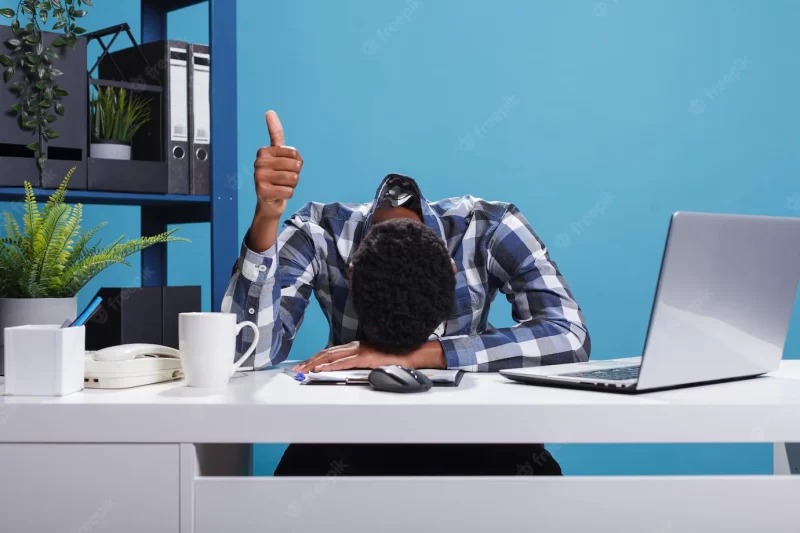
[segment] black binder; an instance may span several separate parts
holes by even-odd
[[[154,95],[143,93],[147,97],[151,97],[151,115],[153,119],[142,127],[133,148],[133,159],[148,161],[168,161],[168,183],[165,191],[169,194],[189,194],[189,145],[188,76],[189,44],[179,41],[158,41],[140,45],[140,49],[151,66],[146,67],[135,48],[124,49],[110,54],[127,79],[145,85],[155,85],[157,80],[163,88],[161,101]],[[103,61],[100,66],[100,74],[102,79],[115,79],[120,76],[110,61]],[[163,121],[158,118],[163,108]]]
[[[190,153],[190,194],[197,195],[210,195],[210,133],[211,129],[210,118],[210,51],[208,46],[196,44],[191,44],[189,58],[189,107]]]

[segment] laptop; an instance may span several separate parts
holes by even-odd
[[[672,214],[642,357],[505,370],[499,373],[512,380],[533,384],[628,393],[647,392],[754,377],[776,370],[780,364],[800,278],[800,218],[754,216],[680,212]]]

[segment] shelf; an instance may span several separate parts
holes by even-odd
[[[210,196],[192,195],[171,195],[153,194],[68,190],[66,201],[70,203],[117,205],[168,207],[178,205],[189,205],[206,204],[210,202]],[[12,187],[14,188],[4,187],[0,189],[0,201],[21,201],[25,196],[24,188]],[[51,196],[55,191],[51,189],[33,189],[37,199]]]
[[[143,5],[147,5],[148,7],[157,9],[162,12],[165,13],[188,7],[205,2],[206,0],[143,0]]]

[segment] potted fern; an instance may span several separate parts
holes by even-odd
[[[98,87],[95,96],[90,103],[90,112],[92,133],[91,156],[95,158],[131,160],[131,148],[133,139],[142,126],[151,120],[150,100],[142,97],[123,88],[104,87]]]
[[[188,240],[172,236],[178,228],[162,234],[125,241],[123,236],[101,248],[100,241],[92,242],[104,223],[88,231],[81,231],[82,205],[69,206],[65,204],[68,182],[75,169],[71,169],[58,189],[42,208],[37,202],[31,184],[26,182],[22,227],[11,212],[5,212],[5,237],[0,240],[0,375],[3,375],[3,328],[21,325],[38,325],[61,324],[68,318],[74,319],[77,313],[77,293],[93,278],[111,264],[130,265],[125,258],[155,244]]]

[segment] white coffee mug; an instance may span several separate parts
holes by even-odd
[[[231,313],[209,313],[192,312],[179,314],[179,348],[184,375],[188,386],[202,388],[224,388],[233,374],[254,351],[259,341],[259,331],[257,325],[249,321],[238,323],[236,315]],[[245,327],[250,327],[255,335],[250,346],[238,361],[234,362],[237,335]]]

